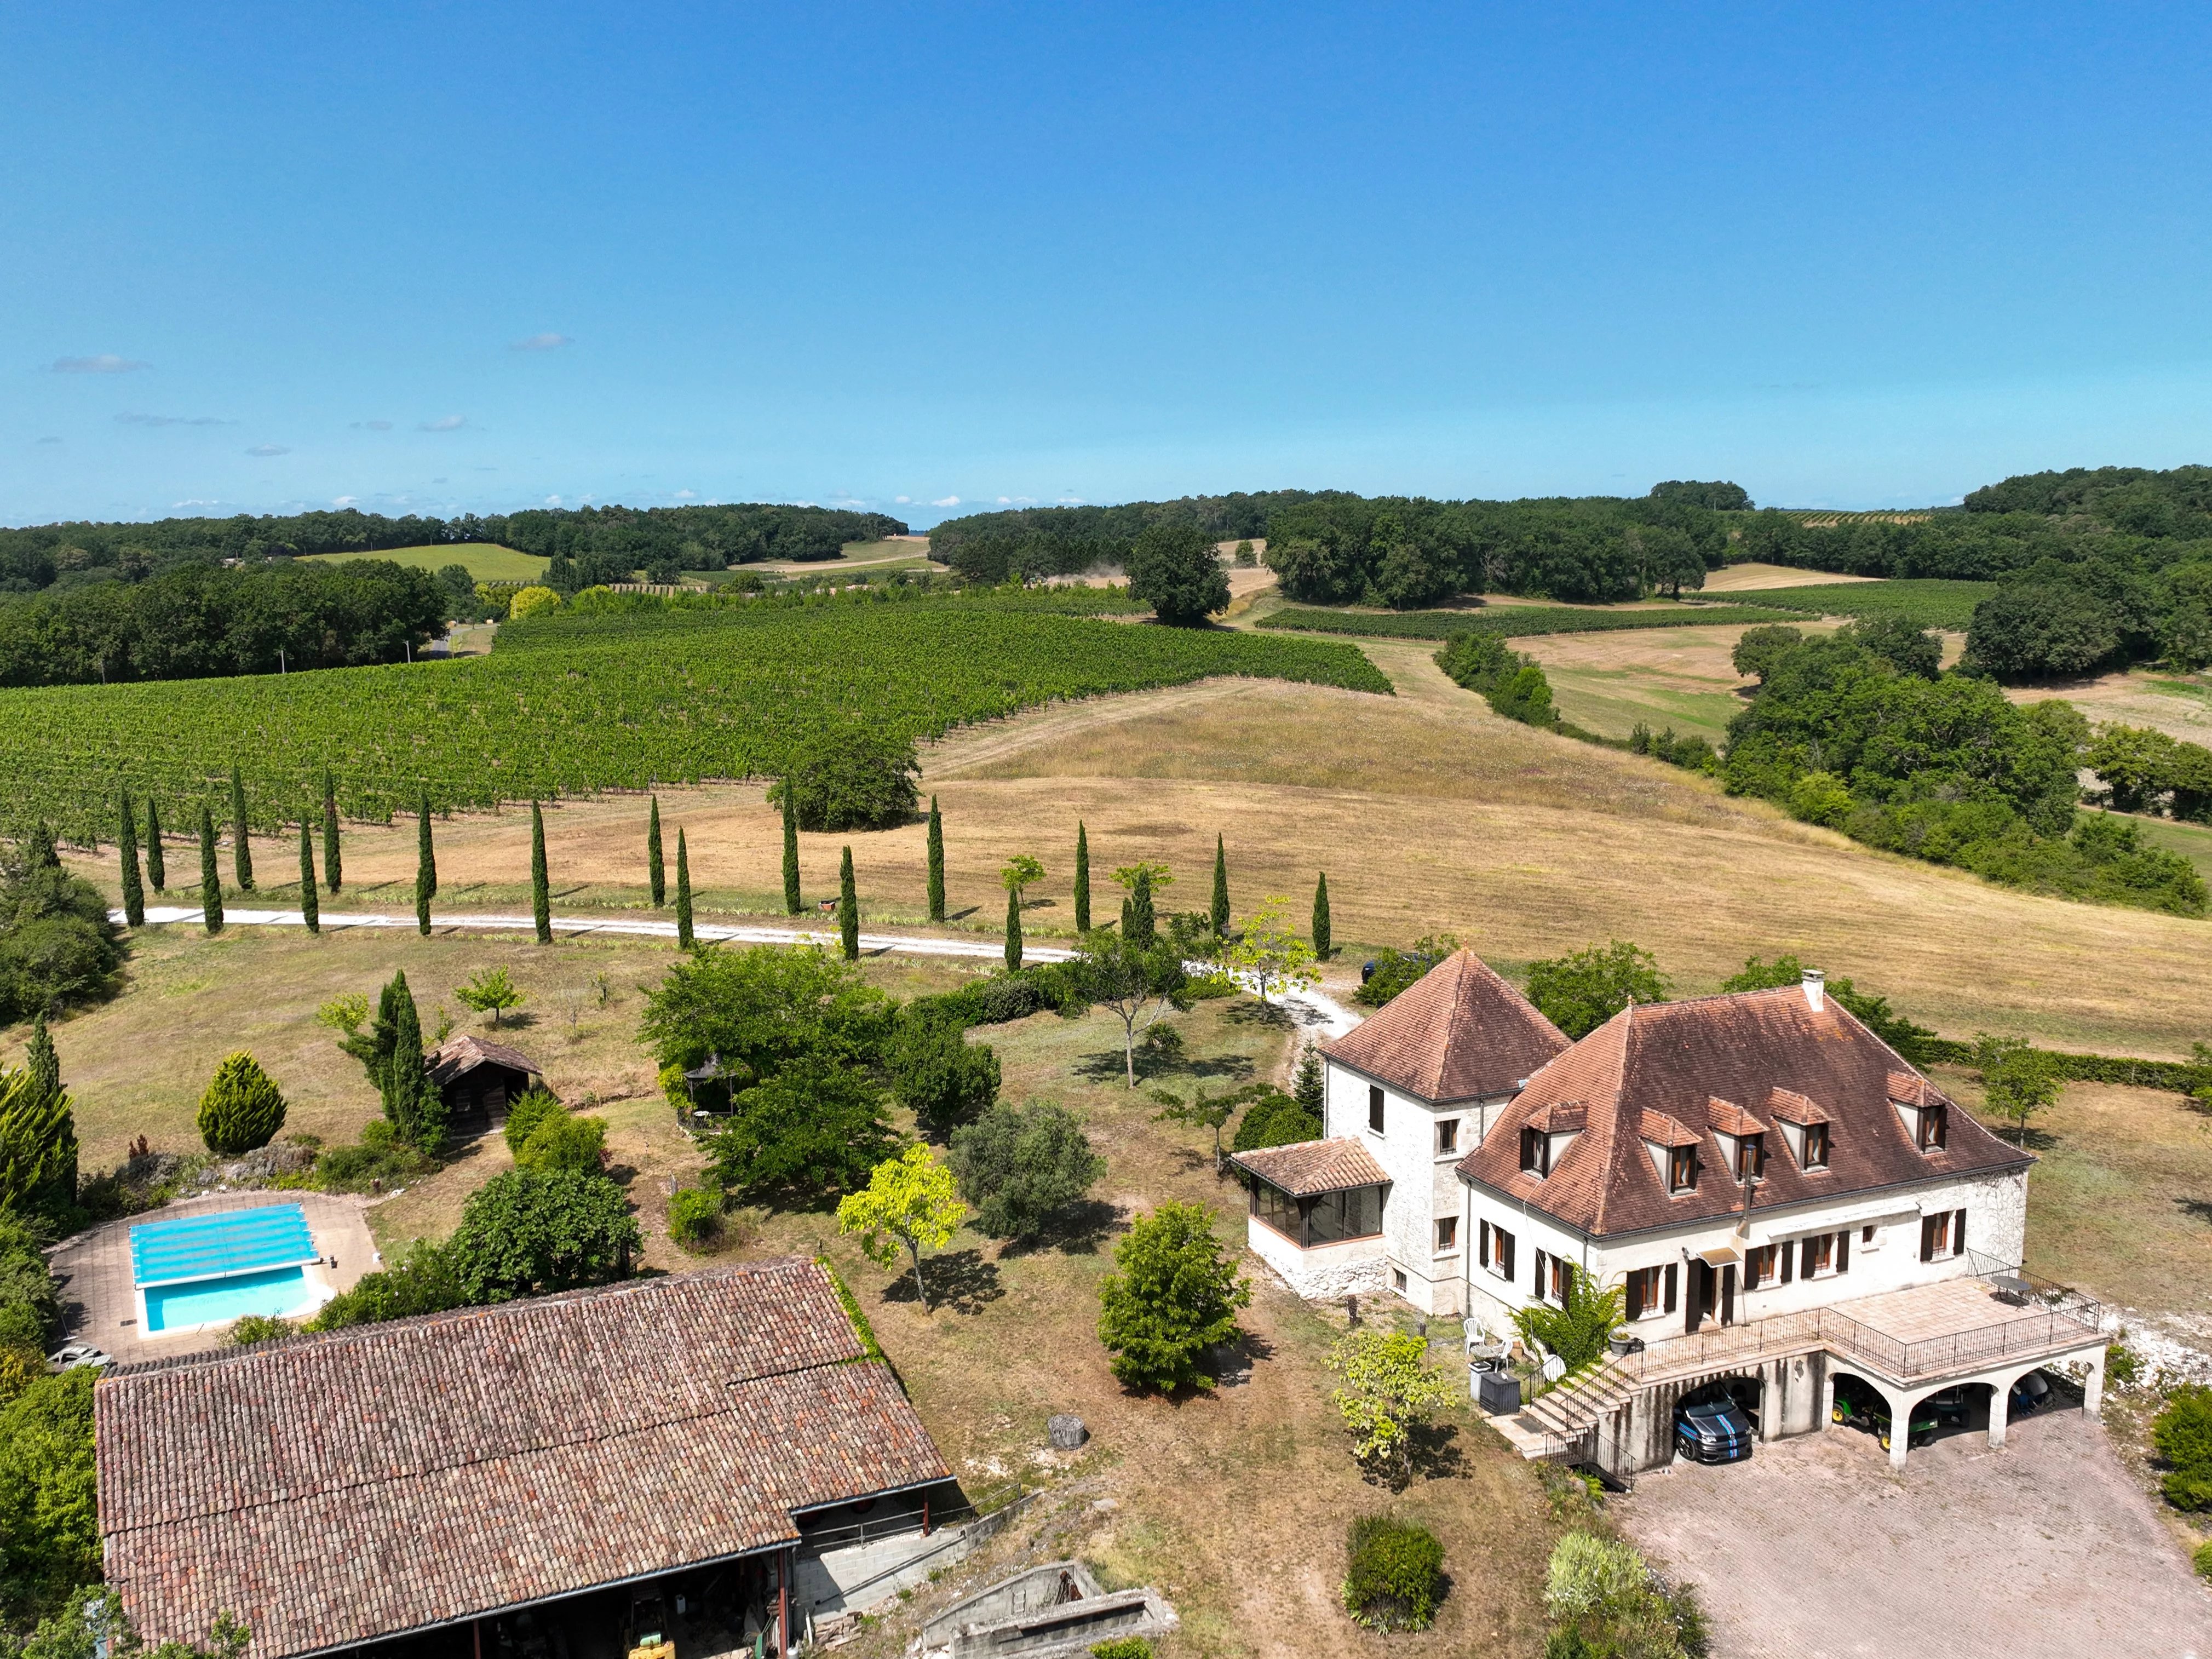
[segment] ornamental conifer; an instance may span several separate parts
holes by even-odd
[[[1019,902],[1015,892],[1010,889],[1008,892],[1005,946],[1005,963],[1009,972],[1018,971],[1022,967],[1024,945]]]
[[[1231,917],[1231,909],[1225,863],[1225,850],[1222,836],[1218,834],[1216,862],[1214,867],[1210,912],[1210,925],[1216,938],[1225,937]]]
[[[1331,955],[1331,917],[1325,871],[1319,875],[1313,907],[1311,929],[1312,942],[1317,957],[1325,960]]]
[[[787,914],[795,915],[800,913],[802,898],[800,885],[798,835],[795,798],[790,781],[787,779],[782,795],[783,823],[783,856],[782,871],[785,902]]]
[[[1079,820],[1074,867],[1074,923],[1079,935],[1091,931],[1091,922],[1089,858],[1086,828]]]
[[[1139,871],[1131,897],[1127,935],[1135,943],[1149,947],[1155,942],[1156,923],[1150,871]]]
[[[33,1015],[32,1033],[27,1047],[26,1065],[40,1102],[51,1102],[64,1092],[58,1054],[48,1028],[45,1012],[41,1011]]]
[[[145,858],[147,876],[156,893],[166,893],[166,864],[157,806],[150,795],[147,804],[147,825]]]
[[[304,923],[311,934],[319,934],[319,896],[309,819],[303,816],[300,824],[299,850],[301,906]]]
[[[240,771],[234,765],[231,782],[234,875],[239,889],[245,893],[255,890],[249,835],[246,796]]]
[[[656,795],[651,799],[647,842],[647,866],[651,902],[655,908],[662,908],[666,899],[661,826]],[[679,830],[679,843],[683,833]]]
[[[216,834],[210,810],[203,803],[200,828],[201,893],[205,931],[211,935],[223,931],[224,919]]]
[[[839,918],[843,955],[847,960],[857,960],[859,954],[859,923],[856,890],[851,850],[849,844],[843,848],[840,879]]]
[[[937,797],[933,794],[927,824],[927,854],[928,916],[932,922],[942,923],[946,918],[942,821]]]
[[[542,811],[539,803],[533,799],[532,805],[532,875],[533,915],[537,942],[542,945],[552,944],[550,910],[550,893]]]
[[[138,864],[137,827],[127,789],[119,793],[119,830],[118,849],[123,903],[128,925],[135,928],[145,925],[144,892]]]
[[[416,905],[418,932],[426,938],[430,933],[430,902],[438,890],[428,798],[426,791],[421,794],[418,810],[418,866],[416,884]]]
[[[677,934],[679,949],[692,950],[695,942],[691,891],[688,867],[688,854],[684,830],[679,826],[677,854],[677,882],[676,907]]]
[[[340,892],[342,883],[340,822],[332,775],[327,766],[325,773],[323,807],[324,876],[329,890],[334,896]]]

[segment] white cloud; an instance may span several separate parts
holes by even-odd
[[[252,457],[266,458],[285,455],[290,453],[288,447],[271,444],[264,444],[250,447],[245,453]]]
[[[388,420],[369,420],[350,423],[355,429],[366,429],[381,432],[392,430],[394,423]]]
[[[961,504],[961,498],[955,495],[933,501],[930,505],[939,507],[956,507]]]
[[[536,352],[557,349],[574,343],[573,337],[556,332],[544,332],[510,343],[510,350]]]
[[[696,500],[696,492],[687,489],[675,491],[674,499],[689,501]]]
[[[192,498],[176,501],[172,504],[173,509],[205,506],[214,506],[222,504],[218,500],[210,498],[207,499]]]
[[[895,497],[895,504],[910,504],[911,498],[904,495],[901,495]]]
[[[560,507],[563,502],[561,495],[556,494],[546,496],[544,500],[544,505],[550,507]]]
[[[1058,498],[1057,505],[1074,505],[1084,504],[1083,498],[1076,497],[1071,495]]]
[[[459,415],[452,415],[418,423],[417,429],[425,432],[445,432],[460,429],[465,423],[465,417]]]
[[[331,503],[333,507],[341,509],[353,507],[357,504],[358,500],[356,496],[349,495],[334,498]]]
[[[181,425],[198,427],[213,427],[238,424],[236,422],[211,416],[188,417],[126,412],[118,414],[114,417],[118,423],[157,427]]]
[[[1005,495],[1001,495],[996,498],[996,504],[1004,506],[1012,504],[1012,498]]]
[[[50,366],[52,372],[64,374],[113,374],[131,372],[152,367],[144,361],[127,359],[110,353],[90,356],[67,356],[57,359]]]

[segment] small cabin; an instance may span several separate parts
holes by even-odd
[[[429,1079],[439,1091],[445,1105],[450,1130],[454,1133],[483,1133],[504,1122],[510,1104],[533,1088],[544,1088],[543,1075],[533,1061],[515,1048],[471,1035],[453,1036],[425,1056]]]

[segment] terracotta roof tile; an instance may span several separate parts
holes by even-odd
[[[1742,1137],[1763,1133],[1767,1126],[1733,1103],[1716,1097],[1708,1097],[1706,1119],[1709,1128],[1732,1136]]]
[[[1340,1138],[1292,1144],[1232,1154],[1231,1161],[1272,1185],[1295,1196],[1306,1196],[1389,1182],[1389,1176],[1359,1139]]]
[[[1568,1040],[1518,992],[1486,966],[1471,949],[1449,956],[1373,1016],[1325,1048],[1327,1055],[1431,1104],[1507,1094],[1568,1047]]]
[[[943,1462],[886,1367],[867,1362],[824,1271],[795,1257],[475,1309],[109,1371],[95,1387],[96,1462],[106,1575],[148,1639],[200,1637],[224,1609],[252,1626],[254,1659],[309,1653],[792,1540],[794,1510],[948,1478]]]
[[[1529,1125],[1548,1133],[1581,1131],[1586,1127],[1588,1112],[1586,1102],[1573,1100],[1556,1103],[1528,1119]]]
[[[1828,1114],[1820,1106],[1803,1094],[1778,1086],[1770,1091],[1766,1104],[1769,1113],[1778,1121],[1802,1125],[1824,1124],[1830,1121]]]
[[[1701,1138],[1675,1119],[1662,1113],[1646,1109],[1640,1112],[1639,1130],[1641,1139],[1670,1147],[1698,1145]]]
[[[1741,1205],[1741,1190],[1722,1167],[1708,1167],[1693,1192],[1670,1197],[1640,1142],[1671,1120],[1698,1139],[1713,1127],[1717,1102],[1777,1100],[1777,1090],[1816,1102],[1832,1127],[1828,1169],[1816,1176],[1798,1169],[1784,1148],[1767,1158],[1757,1203],[1786,1203],[1929,1178],[2017,1167],[2033,1160],[2004,1144],[1962,1112],[1953,1115],[1948,1146],[1923,1154],[1912,1146],[1891,1102],[1901,1083],[1923,1098],[1942,1099],[1939,1091],[1831,997],[1815,1012],[1798,987],[1627,1008],[1539,1072],[1458,1169],[1468,1181],[1516,1196],[1584,1233],[1601,1237],[1729,1213]],[[1540,1184],[1518,1171],[1518,1129],[1559,1102],[1586,1102],[1589,1122]]]

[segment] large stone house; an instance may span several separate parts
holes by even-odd
[[[1573,1044],[1470,951],[1460,951],[1325,1052],[1327,1139],[1238,1155],[1252,1193],[1249,1232],[1253,1249],[1304,1295],[1389,1291],[1428,1314],[1510,1334],[1513,1314],[1538,1302],[1563,1304],[1577,1279],[1623,1291],[1628,1346],[1582,1415],[1537,1405],[1529,1430],[1547,1443],[1610,1433],[1617,1444],[1596,1462],[1631,1468],[1671,1455],[1672,1405],[1683,1388],[1646,1398],[1658,1381],[1700,1384],[1735,1366],[1759,1390],[1762,1435],[1819,1427],[1845,1362],[1899,1413],[1942,1386],[1996,1389],[1990,1432],[2002,1442],[2004,1387],[2061,1351],[2098,1386],[2103,1346],[2079,1300],[2038,1295],[2021,1274],[2029,1154],[2003,1144],[1826,993],[1817,973],[1796,987],[1632,1007]]]

